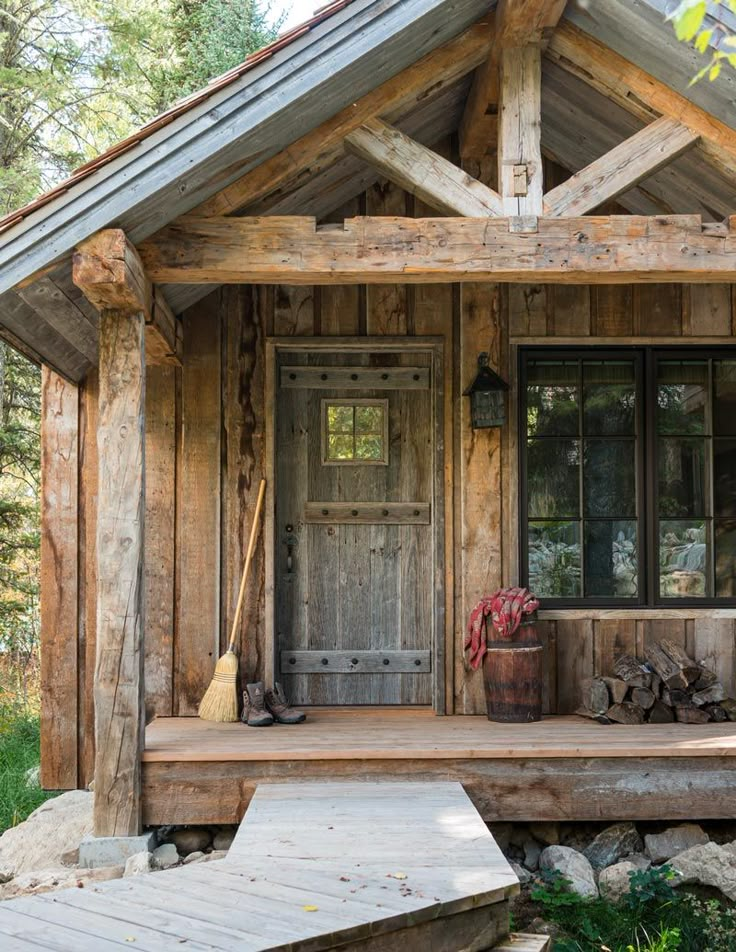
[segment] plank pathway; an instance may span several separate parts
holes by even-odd
[[[264,761],[448,759],[482,759],[606,757],[736,757],[736,723],[710,723],[703,725],[674,724],[631,726],[603,726],[576,716],[548,716],[540,722],[527,724],[493,724],[484,717],[455,716],[439,717],[426,710],[369,709],[369,716],[357,709],[315,709],[310,709],[308,721],[294,730],[244,731],[241,724],[216,724],[193,718],[157,718],[147,729],[143,760],[150,763],[176,761]]]
[[[173,949],[308,952],[345,946],[378,952],[421,947],[440,950],[487,949],[508,934],[507,899],[518,891],[518,880],[459,783],[326,783],[259,785],[227,859],[83,888],[12,900],[0,904],[0,948],[5,952],[43,948],[68,952],[103,952],[123,945],[150,952]]]

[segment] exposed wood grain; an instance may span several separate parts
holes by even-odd
[[[145,498],[145,444],[144,433],[145,405],[145,352],[143,315],[105,310],[101,313],[100,330],[99,410],[98,422],[99,484],[97,524],[97,662],[94,691],[96,748],[95,773],[94,828],[97,836],[128,836],[141,832],[140,767],[144,720],[143,650],[145,607],[143,594]]]
[[[587,336],[591,331],[591,288],[586,285],[559,285],[547,289],[548,331],[555,336]]]
[[[175,564],[177,394],[180,372],[169,366],[148,367],[146,378],[145,423],[146,455],[146,473],[145,508],[146,530],[144,592],[146,625],[144,641],[146,712],[168,717],[174,712],[172,684],[174,661],[173,653],[175,608],[174,594]]]
[[[221,325],[220,294],[214,293],[184,313],[184,361],[181,403],[182,423],[177,538],[178,609],[174,675],[175,711],[180,714],[195,714],[212,675],[220,649],[220,468],[222,411],[221,406]]]
[[[731,299],[731,286],[722,284],[709,284],[707,285],[693,285],[683,288],[683,335],[688,336],[729,335],[731,331],[732,314]]]
[[[635,335],[666,336],[676,336],[682,334],[682,287],[675,285],[661,285],[638,285],[633,290],[634,326]]]
[[[593,623],[594,643],[594,674],[598,677],[612,677],[614,673],[613,666],[617,658],[625,654],[636,655],[638,650],[636,640],[636,621],[627,619],[602,619]]]
[[[700,136],[676,120],[664,116],[652,123],[574,175],[565,182],[545,194],[543,205],[545,215],[583,215],[616,198],[648,176],[653,174],[695,144]]]
[[[519,48],[505,48],[500,52],[498,171],[504,215],[542,215],[543,171],[541,147],[541,50],[533,45]]]
[[[77,735],[79,730],[77,701],[78,583],[78,465],[79,441],[78,430],[79,396],[77,387],[45,367],[42,374],[41,413],[41,543],[40,566],[41,598],[41,784],[48,789],[74,789],[78,781]]]
[[[717,619],[705,617],[698,618],[694,623],[692,655],[695,659],[714,672],[723,685],[727,695],[733,697],[736,692],[736,638],[734,632],[734,621],[730,619]]]
[[[308,501],[305,505],[303,518],[306,523],[319,523],[336,525],[363,524],[429,525],[431,520],[430,504],[422,502],[389,502],[385,501],[374,503],[344,501],[340,502],[330,501]]]
[[[286,364],[280,367],[280,387],[287,388],[366,390],[428,389],[430,385],[430,373],[428,368],[404,366],[378,368],[363,366],[298,366]]]
[[[98,337],[98,329],[80,309],[54,282],[50,277],[44,276],[23,289],[18,290],[18,295],[44,319],[52,327],[92,363],[96,363],[98,355],[97,341]]]
[[[600,285],[591,289],[591,335],[598,337],[629,337],[633,335],[634,329],[632,290],[630,286],[624,285]]]
[[[409,291],[406,284],[390,284],[385,287],[368,286],[365,293],[366,321],[366,334],[371,335],[402,335],[412,332],[413,316],[411,312]],[[378,216],[398,215],[403,216],[409,214],[410,197],[403,190],[389,182],[375,184],[366,194],[366,214]]]
[[[498,133],[498,105],[499,97],[498,74],[498,48],[495,41],[488,56],[475,71],[470,91],[468,95],[458,131],[459,152],[463,160],[477,160],[488,154],[496,151]],[[492,20],[492,29],[496,20]]]
[[[502,47],[518,47],[527,44],[535,44],[545,46],[549,41],[564,11],[567,0],[499,0],[496,11],[496,43]]]
[[[381,120],[371,119],[348,135],[345,140],[348,149],[359,156],[396,184],[423,200],[432,207],[446,214],[473,217],[483,217],[503,214],[503,204],[498,193],[465,173],[451,162],[405,135]]]
[[[579,686],[584,679],[594,675],[594,646],[593,623],[587,620],[573,621],[561,621],[556,622],[558,675],[557,684],[557,712],[561,714],[569,714],[575,711],[579,705]]]
[[[399,672],[407,674],[420,674],[432,671],[430,651],[350,649],[341,651],[301,650],[288,650],[281,653],[281,667],[284,672],[303,673],[312,673],[380,674],[384,675]]]
[[[240,283],[323,284],[364,282],[372,285],[470,280],[480,281],[570,283],[710,283],[736,280],[736,241],[726,224],[704,224],[698,216],[588,216],[581,218],[414,219],[394,216],[403,210],[387,207],[390,187],[370,193],[369,217],[347,220],[344,225],[317,229],[314,219],[297,217],[235,218],[187,218],[159,233],[157,238],[139,246],[149,272],[155,280],[182,283]],[[369,306],[369,317],[383,315],[384,333],[402,333],[395,317],[406,309]]]

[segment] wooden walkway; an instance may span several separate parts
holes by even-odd
[[[172,949],[305,952],[344,947],[365,952],[402,952],[419,947],[445,951],[489,949],[508,936],[508,898],[518,892],[518,881],[469,799],[457,783],[304,783],[259,785],[226,860],[0,903],[0,949],[4,951],[45,949],[67,952],[103,952],[125,945],[143,952],[165,952]]]

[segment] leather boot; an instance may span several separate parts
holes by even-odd
[[[263,682],[249,683],[243,693],[243,699],[244,705],[241,720],[249,726],[255,727],[270,726],[274,723],[274,718],[265,707],[265,695]]]
[[[306,714],[291,707],[280,683],[276,682],[273,689],[266,691],[266,707],[273,717],[276,722],[282,724],[295,724],[303,722],[306,718]]]

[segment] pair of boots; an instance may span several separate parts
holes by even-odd
[[[300,711],[292,709],[281,685],[276,681],[273,689],[265,690],[263,682],[249,683],[243,693],[244,704],[241,719],[243,723],[253,727],[270,726],[275,722],[282,724],[294,724],[303,722],[307,715]]]

